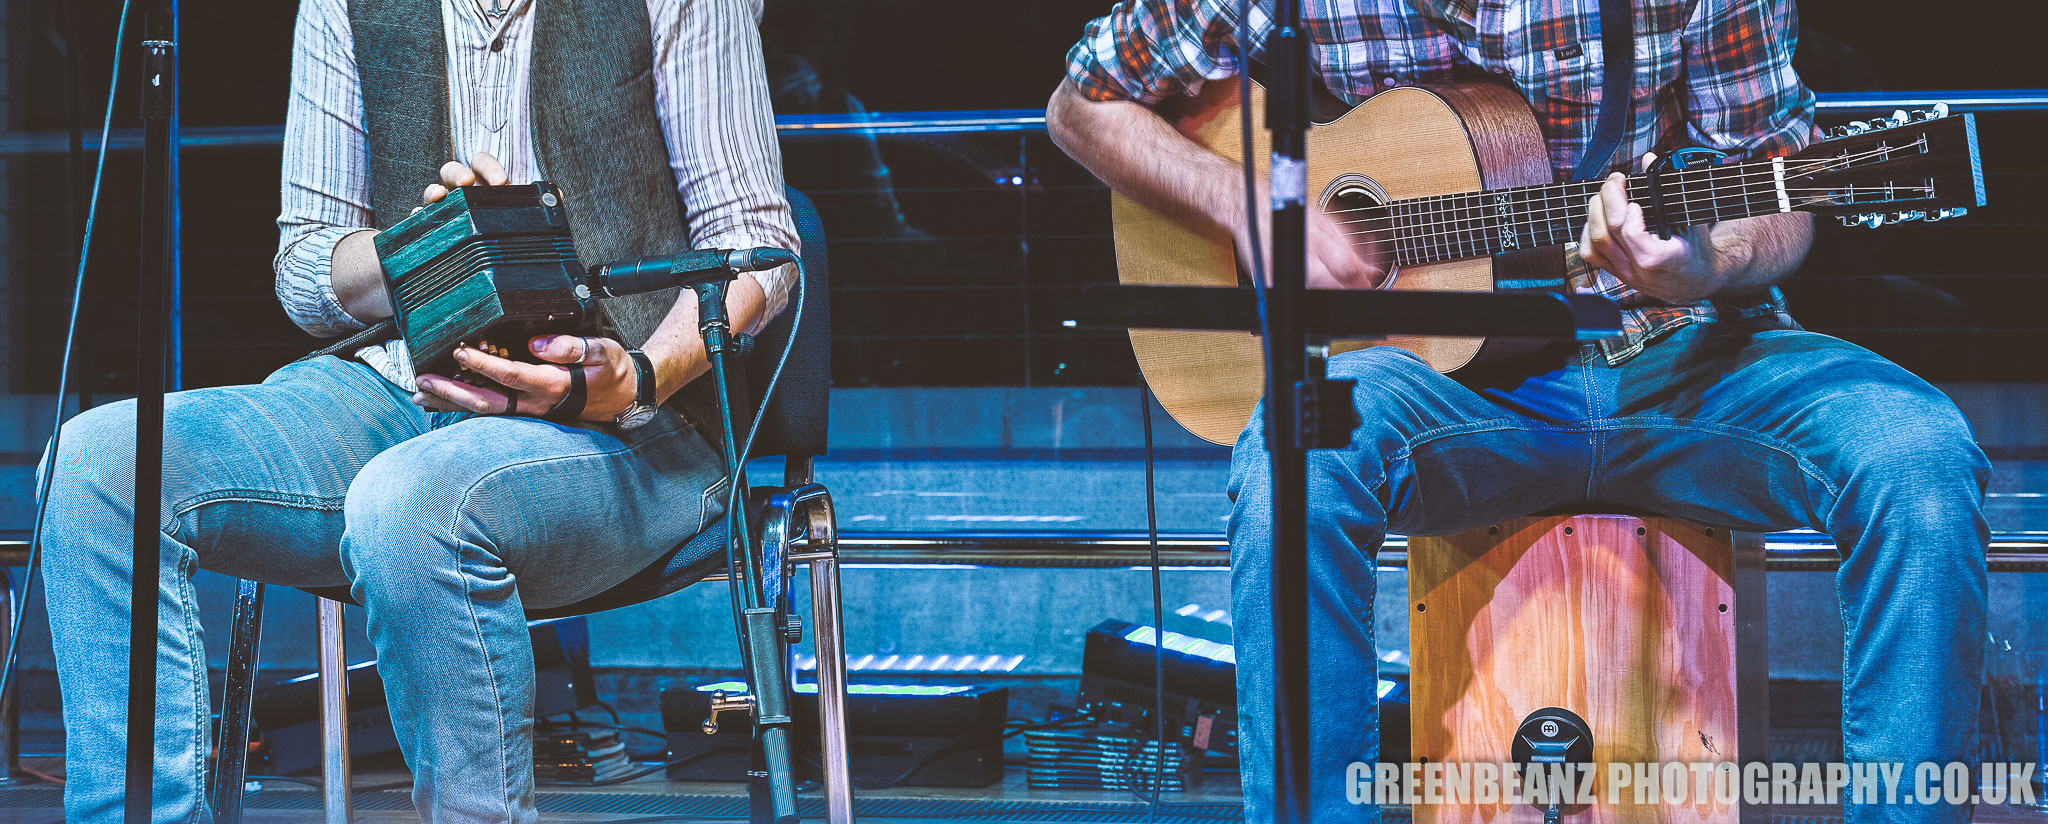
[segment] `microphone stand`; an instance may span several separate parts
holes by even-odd
[[[144,136],[138,300],[134,509],[124,822],[146,824],[151,821],[153,774],[162,533],[160,529],[165,381],[168,348],[166,295],[173,242],[170,135],[175,130],[175,10],[169,0],[160,0],[145,12],[141,101]]]
[[[1306,450],[1337,445],[1348,439],[1351,426],[1335,421],[1320,427],[1316,412],[1349,395],[1349,382],[1340,387],[1324,380],[1323,348],[1315,352],[1298,312],[1306,275],[1306,190],[1305,137],[1309,122],[1309,51],[1302,25],[1302,0],[1275,0],[1275,27],[1267,42],[1273,86],[1267,100],[1266,123],[1271,132],[1272,283],[1267,295],[1265,442],[1271,459],[1273,568],[1270,598],[1274,644],[1274,813],[1277,821],[1309,821],[1309,640],[1306,511]]]
[[[738,548],[739,568],[727,570],[740,604],[738,629],[754,721],[756,764],[749,772],[752,795],[756,803],[754,821],[761,821],[760,802],[765,791],[768,820],[777,824],[797,821],[789,737],[791,724],[789,688],[784,667],[788,638],[775,605],[767,603],[761,559],[753,550],[741,441],[736,437],[735,410],[730,391],[730,375],[737,367],[737,352],[725,306],[728,284],[737,274],[729,269],[722,278],[702,283],[695,277],[684,283],[696,294],[699,304],[699,326],[711,366],[729,481],[737,492],[725,516],[730,543]]]

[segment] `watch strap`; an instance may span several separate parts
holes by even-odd
[[[629,349],[625,352],[633,361],[637,373],[636,402],[640,405],[650,407],[657,406],[657,376],[651,359],[644,351],[637,349]]]

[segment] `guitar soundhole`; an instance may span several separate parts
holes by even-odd
[[[1385,194],[1369,179],[1361,175],[1349,174],[1339,177],[1327,187],[1320,204],[1338,230],[1347,236],[1363,258],[1370,264],[1387,272],[1379,287],[1385,289],[1393,285],[1399,273],[1393,254],[1395,241],[1391,216],[1382,207],[1387,201]]]

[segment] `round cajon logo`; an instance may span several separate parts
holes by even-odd
[[[1559,728],[1555,721],[1545,719],[1541,725],[1541,734],[1546,737],[1554,737],[1558,734]]]

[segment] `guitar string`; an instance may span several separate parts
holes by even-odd
[[[1750,189],[1756,177],[1770,177],[1771,193],[1775,193],[1776,170],[1770,161],[1700,170],[1698,178],[1687,179],[1684,172],[1677,173],[1678,198],[1672,204],[1689,214],[1692,205],[1704,202],[1710,204],[1722,199],[1719,189],[1730,188],[1746,199],[1754,193]],[[1572,199],[1571,188],[1591,189],[1577,195],[1589,200],[1598,187],[1606,185],[1604,181],[1576,181],[1568,183],[1477,192],[1454,193],[1409,199],[1365,207],[1326,211],[1325,214],[1340,214],[1353,212],[1382,211],[1385,215],[1344,222],[1339,225],[1350,225],[1377,220],[1400,223],[1399,213],[1403,205],[1411,209],[1452,198],[1500,195],[1517,192],[1535,192],[1545,189],[1556,189],[1556,198],[1566,201],[1563,205],[1521,210],[1521,214],[1545,214],[1562,210],[1567,212],[1580,207]],[[1837,163],[1846,164],[1880,153],[1914,148],[1924,143],[1924,137],[1914,143],[1899,147],[1887,147],[1870,151],[1862,155],[1806,161],[1796,172],[1788,167],[1785,176],[1786,181],[1816,173],[1813,166],[1832,166]],[[1476,217],[1455,217],[1410,224],[1424,228],[1456,222],[1466,222],[1487,217],[1483,212]],[[1499,205],[1480,202],[1471,205],[1453,206],[1452,210],[1490,209]],[[1731,169],[1744,169],[1741,174],[1730,176],[1724,174]],[[1704,192],[1693,189],[1694,184],[1704,184]],[[1540,198],[1543,203],[1551,200],[1552,196],[1547,194]],[[1628,181],[1635,183],[1644,179],[1632,177]],[[1717,171],[1725,173],[1718,177],[1713,175]],[[1895,189],[1928,187],[1891,187]],[[1702,193],[1706,197],[1692,197]],[[1453,229],[1451,233],[1466,231]],[[1517,224],[1495,224],[1506,226]]]
[[[1368,234],[1390,232],[1402,227],[1428,229],[1452,227],[1449,232],[1407,233],[1403,237],[1418,238],[1467,233],[1489,229],[1533,226],[1564,221],[1578,221],[1590,209],[1586,204],[1574,201],[1560,205],[1518,211],[1516,220],[1500,222],[1497,214],[1487,213],[1358,230],[1346,230],[1346,234]],[[1738,191],[1726,192],[1710,197],[1673,201],[1666,204],[1689,219],[1694,211],[1718,213],[1725,210],[1719,205],[1740,197],[1741,204],[1727,206],[1725,211],[1762,204],[1776,211],[1776,187],[1761,188],[1749,187]],[[1913,186],[1865,187],[1788,187],[1783,190],[1787,195],[1827,194],[1828,198],[1880,193],[1931,196],[1936,189],[1931,186]],[[1378,217],[1334,222],[1338,226],[1355,226],[1376,222]],[[1840,206],[1879,205],[1882,201],[1847,201]],[[1690,209],[1698,203],[1718,204],[1711,209]]]
[[[1431,248],[1413,246],[1395,249],[1396,256],[1395,263],[1422,264],[1489,256],[1496,253],[1483,243],[1472,249],[1443,247]],[[1401,243],[1402,239],[1390,239],[1349,243],[1354,248],[1365,248],[1380,244]],[[1828,197],[1818,197],[1795,202],[1793,209],[1830,201]],[[1346,234],[1350,237],[1367,236],[1372,232]],[[1400,254],[1404,252],[1415,253],[1404,260]],[[1532,248],[1559,244],[1531,244]],[[1449,253],[1448,256],[1435,256],[1440,252]],[[1463,244],[1470,247],[1474,244]]]
[[[1474,233],[1451,232],[1419,237],[1423,240],[1433,240],[1462,234],[1471,239],[1461,239],[1454,243],[1415,243],[1416,237],[1393,238],[1350,242],[1352,248],[1369,249],[1376,246],[1393,245],[1396,262],[1421,263],[1485,256],[1512,249],[1495,249],[1490,238],[1478,236]],[[1813,197],[1793,203],[1794,210],[1831,201],[1829,197]],[[1522,248],[1537,248],[1559,244],[1555,243],[1529,243]],[[1374,232],[1345,233],[1347,237],[1365,237],[1378,233]],[[1545,230],[1546,237],[1554,232]],[[1779,213],[1774,209],[1770,213]]]
[[[1436,228],[1460,225],[1445,232],[1403,235],[1408,238],[1425,238],[1481,232],[1491,229],[1541,225],[1547,223],[1577,220],[1579,216],[1572,213],[1589,211],[1584,203],[1573,201],[1563,205],[1517,210],[1518,220],[1506,222],[1487,222],[1498,216],[1489,212],[1403,225],[1420,228]],[[1775,207],[1776,187],[1758,188],[1751,186],[1738,191],[1713,194],[1707,197],[1671,201],[1686,218],[1693,212],[1692,205],[1701,203],[1716,204],[1726,202],[1735,196],[1741,196],[1745,204],[1759,202]],[[1786,194],[1817,192],[1851,196],[1881,192],[1931,195],[1936,189],[1930,186],[1850,187],[1786,187]],[[1384,220],[1398,220],[1398,216],[1333,222],[1338,226],[1353,226]],[[1344,232],[1350,235],[1372,234],[1393,231],[1396,226]],[[1851,202],[1840,205],[1876,205],[1881,202],[1872,201],[1861,204]],[[1723,209],[1716,205],[1711,211],[1717,214]],[[1553,217],[1558,211],[1566,214]],[[1743,206],[1728,206],[1733,209]]]
[[[1692,184],[1704,182],[1710,190],[1729,179],[1739,183],[1759,176],[1775,178],[1777,173],[1775,161],[1758,161],[1739,164],[1671,173],[1680,190],[1688,189]],[[1785,179],[1848,168],[1849,164],[1885,153],[1924,147],[1926,138],[1922,137],[1912,143],[1897,147],[1882,147],[1854,155],[1788,162],[1785,171]],[[1596,188],[1605,185],[1605,179],[1596,181],[1577,181],[1476,192],[1449,193],[1402,200],[1393,203],[1412,203],[1452,197],[1519,192],[1533,192],[1544,189],[1556,189],[1562,192],[1574,186]],[[1371,206],[1340,210],[1331,210],[1328,214],[1387,208],[1393,204],[1378,204]],[[1644,176],[1628,176],[1629,183],[1648,182]],[[1740,175],[1726,176],[1725,172],[1741,169]]]
[[[1391,232],[1396,236],[1351,244],[1360,248],[1394,244],[1397,260],[1405,250],[1418,259],[1454,259],[1490,253],[1494,231],[1541,226],[1547,239],[1555,231],[1553,224],[1576,219],[1581,208],[1569,190],[1576,187],[1587,200],[1606,181],[1579,181],[1570,183],[1520,188],[1530,192],[1553,188],[1561,205],[1519,211],[1520,220],[1488,224],[1489,210],[1500,205],[1471,200],[1445,208],[1445,201],[1488,193],[1452,193],[1332,212],[1383,211],[1385,216],[1343,222],[1339,225],[1357,225],[1385,219],[1391,226],[1346,233],[1350,238]],[[1675,196],[1669,205],[1677,210],[1683,223],[1705,223],[1693,220],[1692,207],[1703,202],[1711,206],[1714,220],[1722,219],[1721,204],[1731,195],[1739,197],[1745,216],[1754,215],[1759,194],[1767,202],[1781,193],[1775,163],[1767,161],[1732,167],[1713,167],[1690,174],[1674,173]],[[1785,179],[1804,178],[1821,171],[1843,168],[1869,156],[1922,147],[1925,136],[1898,147],[1885,146],[1854,155],[1803,161],[1785,173]],[[1893,185],[1886,187],[1782,187],[1784,193],[1818,191],[1829,192],[1831,196],[1802,201],[1801,207],[1831,200],[1846,188],[1851,197],[1866,191],[1932,193],[1932,187]],[[1451,217],[1434,219],[1407,226],[1422,232],[1401,232],[1403,209],[1411,211],[1417,207],[1452,212]],[[1758,189],[1753,178],[1769,176],[1768,187]],[[1494,196],[1517,190],[1494,190]],[[1725,174],[1734,169],[1743,170],[1735,175]],[[1541,200],[1547,203],[1553,197],[1547,194]]]
[[[1759,194],[1774,196],[1777,190],[1774,176],[1766,188],[1757,189],[1753,174],[1746,174],[1733,180],[1706,180],[1703,189],[1692,189],[1682,183],[1670,205],[1689,216],[1693,206],[1700,204],[1714,205],[1732,195],[1740,197],[1746,202]],[[1463,197],[1496,195],[1516,190],[1496,190],[1492,192],[1471,192],[1432,196],[1350,209],[1325,211],[1333,215],[1353,212],[1378,211],[1384,214],[1339,222],[1338,225],[1356,225],[1378,221],[1402,225],[1401,214],[1404,209],[1412,212],[1418,206],[1434,209],[1439,207],[1428,202]],[[1515,210],[1517,217],[1536,216],[1542,220],[1550,220],[1549,215],[1562,211],[1568,213],[1581,208],[1597,189],[1581,192],[1577,198],[1569,191],[1574,184],[1556,184],[1558,194],[1543,196],[1538,202],[1548,203],[1554,199],[1560,204]],[[1478,212],[1470,216],[1458,215],[1404,225],[1426,229],[1458,223],[1469,223],[1497,216],[1489,211],[1498,207],[1498,203],[1478,202],[1450,207],[1450,211]],[[1861,187],[1852,185],[1845,187],[1785,187],[1788,194],[1795,191],[1847,191],[1850,195],[1879,191],[1933,192],[1930,186]],[[1525,220],[1495,225],[1505,227],[1527,224]],[[1583,187],[1596,185],[1589,181],[1576,184]],[[1454,228],[1453,233],[1471,230]]]
[[[1497,204],[1455,207],[1449,211],[1464,211],[1473,213],[1406,224],[1401,219],[1402,207],[1390,205],[1379,207],[1390,211],[1386,216],[1336,222],[1340,226],[1351,226],[1387,221],[1394,225],[1346,233],[1353,235],[1395,232],[1401,236],[1395,240],[1431,240],[1449,236],[1474,234],[1491,230],[1527,227],[1577,219],[1587,208],[1583,203],[1568,196],[1559,198],[1559,205],[1517,210],[1515,221],[1491,222],[1499,215],[1488,210]],[[1681,220],[1691,223],[1694,205],[1709,204],[1716,220],[1721,219],[1722,204],[1733,198],[1740,198],[1738,207],[1751,214],[1760,199],[1763,205],[1770,206],[1780,190],[1775,184],[1759,188],[1753,183],[1724,186],[1717,183],[1700,192],[1682,192],[1667,205],[1680,213]],[[1784,193],[1826,192],[1832,196],[1877,193],[1933,194],[1934,186],[1894,186],[1784,187]],[[1398,202],[1411,209],[1429,198]],[[1877,201],[1867,201],[1862,204],[1851,202],[1842,205],[1876,205]],[[1430,230],[1421,232],[1399,232],[1403,228]]]
[[[1460,236],[1475,236],[1498,230],[1544,227],[1583,219],[1587,207],[1577,202],[1538,210],[1523,210],[1521,215],[1542,216],[1505,222],[1481,222],[1493,216],[1484,214],[1474,218],[1456,218],[1370,229],[1341,231],[1346,237],[1359,237],[1392,233],[1397,236],[1372,243],[1408,243]],[[1715,197],[1695,199],[1676,203],[1680,206],[1704,202],[1722,202],[1737,194],[1743,196],[1745,210],[1754,215],[1756,211],[1747,207],[1754,205],[1769,206],[1769,213],[1777,213],[1776,187],[1760,188],[1750,187],[1737,192],[1727,192]],[[1825,192],[1831,195],[1840,193],[1842,189],[1801,187],[1786,189],[1787,193]],[[1932,192],[1932,187],[1892,187],[1891,191]],[[1830,201],[1832,197],[1821,197],[1801,201],[1801,206]],[[1359,225],[1372,219],[1338,222],[1339,226]],[[1443,231],[1400,232],[1403,227]],[[1688,217],[1692,209],[1679,208]]]
[[[1774,182],[1766,181],[1761,189],[1755,180],[1738,185],[1714,185],[1695,191],[1679,190],[1679,197],[1669,200],[1670,204],[1682,207],[1725,200],[1732,194],[1752,195],[1759,193],[1774,195],[1778,189]],[[1884,186],[1786,186],[1786,193],[1815,191],[1842,192],[1850,195],[1887,191],[1932,192],[1935,187],[1923,185],[1893,185]],[[1517,216],[1584,208],[1595,192],[1588,192],[1582,199],[1565,193],[1558,197],[1543,197],[1541,202],[1558,202],[1564,204],[1514,209]],[[1498,203],[1479,202],[1471,206],[1452,206],[1449,211],[1478,211],[1477,216],[1452,216],[1449,221],[1462,222],[1497,216]],[[1433,198],[1452,198],[1479,195],[1494,195],[1504,190],[1491,190],[1487,192],[1463,193],[1399,201],[1394,203],[1416,205]],[[1399,216],[1391,214],[1336,221],[1336,225],[1354,225],[1384,220],[1397,220]],[[1392,203],[1377,206],[1325,211],[1326,215],[1376,210],[1396,210]]]
[[[1402,221],[1401,208],[1389,205],[1387,216],[1340,222],[1340,226],[1358,225],[1384,220],[1388,226],[1345,232],[1349,237],[1393,232],[1396,237],[1372,243],[1440,242],[1445,238],[1477,235],[1509,229],[1534,228],[1579,219],[1587,207],[1585,202],[1567,196],[1561,198],[1558,205],[1517,211],[1517,219],[1505,222],[1488,222],[1498,216],[1484,211],[1472,216],[1455,216],[1411,223]],[[1739,197],[1745,216],[1755,214],[1759,200],[1774,208],[1777,186],[1760,187],[1746,184],[1723,192],[1714,191],[1725,187],[1715,186],[1695,197],[1682,194],[1668,203],[1667,207],[1678,211],[1683,222],[1692,223],[1693,205],[1712,204],[1715,218],[1720,220],[1721,204],[1731,197]],[[1809,189],[1802,187],[1798,191],[1838,191],[1834,189]],[[1411,209],[1421,203],[1401,200]]]

